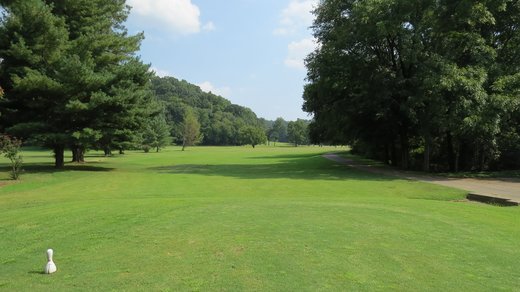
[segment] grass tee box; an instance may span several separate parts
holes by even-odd
[[[95,152],[88,154],[86,165],[67,165],[64,170],[54,171],[50,151],[31,150],[23,152],[26,170],[17,184],[7,180],[7,160],[0,161],[0,290],[10,291],[81,290],[263,291],[338,291],[342,290],[383,291],[518,291],[520,280],[520,208],[505,208],[461,201],[466,194],[459,190],[362,172],[324,159],[320,155],[337,149],[314,147],[199,147],[182,151],[178,148],[169,148],[160,153],[131,152],[126,155],[107,158]],[[51,275],[43,275],[47,248],[52,248],[58,272]]]

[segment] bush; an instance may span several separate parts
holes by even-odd
[[[18,180],[22,171],[23,160],[21,155],[19,155],[19,151],[22,143],[22,141],[13,137],[10,137],[6,135],[2,135],[4,136],[0,136],[0,153],[3,153],[5,157],[9,159],[11,163],[10,178],[14,180]]]

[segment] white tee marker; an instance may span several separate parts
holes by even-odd
[[[47,251],[47,255],[48,261],[45,267],[45,274],[49,274],[53,273],[57,271],[57,268],[54,262],[53,261],[53,251],[52,249],[48,249]]]

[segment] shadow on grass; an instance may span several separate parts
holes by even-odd
[[[28,274],[37,274],[46,275],[44,271],[29,271]]]
[[[22,151],[20,152],[23,157],[34,158],[49,159],[49,161],[53,161],[54,159],[54,155],[51,151],[47,154],[37,153],[37,154],[33,152],[26,152]],[[105,153],[97,152],[89,152],[85,155],[85,159],[94,158],[103,158],[107,157],[103,154]],[[71,155],[68,154],[70,153],[65,153],[65,159],[71,159]],[[121,155],[119,154],[114,154],[114,155],[110,157],[116,157]]]
[[[32,153],[28,154],[21,152],[22,156],[25,157],[30,158],[49,159],[47,160],[52,161],[54,160],[54,158],[53,154],[46,155],[42,154],[38,154],[38,155]],[[104,154],[90,153],[84,157],[88,160],[90,158],[102,158],[106,157]],[[65,156],[66,159],[70,159],[72,157],[68,156]]]
[[[520,183],[520,170],[488,172],[470,172],[450,173],[428,172],[413,170],[406,170],[396,167],[390,166],[378,161],[373,160],[352,154],[349,152],[334,152],[336,154],[344,159],[348,160],[348,164],[354,165],[369,172],[392,175],[411,178],[415,180],[436,181],[449,181],[465,179],[474,179],[480,181],[497,181],[513,183]]]
[[[321,155],[319,154],[311,153],[309,154],[284,154],[280,155],[262,156],[257,156],[249,157],[249,159],[266,159],[264,160],[271,159],[302,159],[314,157],[318,157]]]
[[[92,172],[109,172],[115,169],[113,168],[104,167],[89,164],[67,164],[62,168],[58,169],[54,167],[54,164],[50,163],[27,163],[22,166],[23,174],[42,173],[48,173],[71,172],[77,171]],[[0,172],[10,172],[10,165],[2,165],[0,168]]]
[[[346,166],[329,161],[316,154],[302,154],[300,155],[286,155],[262,157],[251,157],[269,161],[270,158],[288,158],[274,163],[244,164],[218,164],[214,165],[192,164],[186,164],[156,167],[150,169],[159,173],[168,174],[192,174],[208,176],[224,176],[245,179],[288,179],[311,180],[350,180],[389,181],[396,180],[396,178],[388,176],[369,173],[353,169]]]

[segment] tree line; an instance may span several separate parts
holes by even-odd
[[[520,2],[509,0],[421,0],[417,1],[395,0],[371,1],[337,0],[325,0],[320,2],[314,13],[316,18],[312,28],[320,47],[307,58],[308,80],[304,93],[304,109],[315,117],[310,126],[311,140],[316,143],[323,142],[353,145],[353,150],[388,163],[406,168],[442,171],[500,169],[520,167],[520,26]]]
[[[199,126],[200,136],[196,140],[202,145],[250,145],[254,146],[268,142],[290,142],[296,145],[308,144],[307,122],[303,120],[291,121],[286,121],[281,117],[272,122],[258,117],[251,109],[232,103],[228,100],[215,94],[202,91],[200,87],[183,80],[179,80],[173,77],[152,77],[152,89],[156,100],[161,104],[164,111],[166,122],[171,128],[171,134],[174,143],[184,145],[186,129],[185,119],[195,119]]]
[[[163,107],[166,121],[171,127],[171,135],[175,144],[183,144],[184,140],[184,121],[188,115],[190,119],[195,118],[200,127],[200,136],[197,140],[202,145],[240,145],[249,144],[244,141],[244,132],[257,133],[262,131],[262,126],[259,119],[251,109],[234,104],[228,100],[220,96],[202,91],[199,86],[190,83],[184,80],[179,80],[173,77],[154,77],[151,81],[151,86],[154,97]],[[261,140],[258,144],[263,143],[266,138],[262,136],[254,141]]]
[[[159,150],[166,145],[176,143],[185,147],[199,143],[203,145],[258,145],[266,142],[269,134],[277,141],[288,139],[285,133],[265,128],[265,123],[250,109],[234,104],[219,96],[204,92],[198,86],[170,77],[158,78],[150,70],[150,65],[143,63],[137,55],[141,42],[144,38],[144,34],[129,35],[124,25],[130,9],[123,0],[106,1],[102,0],[81,1],[71,0],[0,0],[2,11],[0,23],[0,132],[22,139],[25,144],[37,145],[52,149],[55,157],[55,167],[64,167],[65,150],[71,150],[73,162],[83,162],[87,149],[102,150],[108,157],[114,149],[123,154],[126,149]]]

